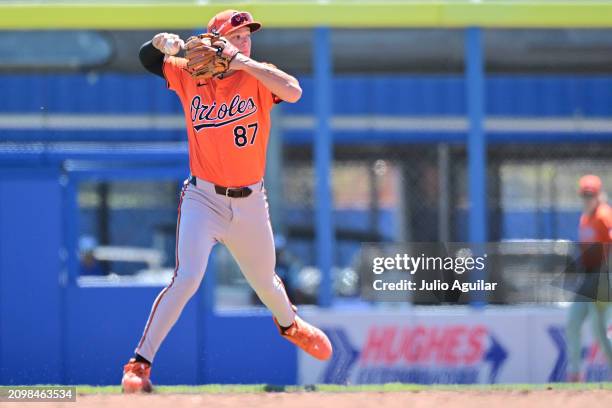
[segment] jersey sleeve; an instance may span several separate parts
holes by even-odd
[[[607,211],[602,211],[598,218],[601,224],[601,228],[607,233],[608,242],[612,242],[612,212],[608,209],[605,210]]]
[[[186,61],[185,59],[172,56],[166,56],[164,59],[162,68],[165,79],[166,79],[168,88],[178,93],[182,91],[183,87],[183,83],[184,69],[186,65]]]
[[[258,90],[259,98],[263,107],[267,110],[271,110],[275,104],[275,98],[276,96],[260,82],[258,80]]]
[[[260,82],[258,80],[258,87],[260,96],[264,105],[267,109],[271,109],[274,105],[283,102],[283,100],[273,93]],[[276,68],[275,64],[264,62],[262,63],[271,67]]]

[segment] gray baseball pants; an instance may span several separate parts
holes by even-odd
[[[152,363],[162,342],[179,317],[188,300],[195,294],[203,278],[211,250],[216,243],[220,242],[227,247],[237,262],[246,279],[262,301],[271,311],[281,326],[288,326],[293,323],[295,315],[282,282],[275,272],[275,251],[266,195],[262,181],[249,186],[253,191],[248,197],[232,198],[216,193],[212,183],[197,178],[197,187],[186,181],[181,193],[177,226],[176,267],[172,280],[160,293],[154,302],[141,339],[134,351]]]

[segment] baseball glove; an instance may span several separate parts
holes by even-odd
[[[185,57],[187,60],[186,70],[196,79],[207,79],[218,76],[228,71],[230,64],[233,59],[239,52],[237,48],[224,38],[212,33],[207,33],[190,37],[185,44]]]

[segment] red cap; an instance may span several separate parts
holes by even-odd
[[[586,175],[581,177],[579,183],[579,193],[587,193],[596,194],[600,193],[602,187],[602,183],[600,178],[595,175]]]
[[[221,12],[214,16],[209,22],[207,26],[208,32],[217,32],[222,36],[224,36],[231,32],[243,27],[249,27],[252,33],[262,28],[259,22],[254,21],[252,15],[247,12],[242,12],[235,10],[228,9]]]

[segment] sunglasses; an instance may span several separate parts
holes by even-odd
[[[583,199],[590,199],[595,197],[596,195],[596,194],[589,192],[584,192],[580,194]]]
[[[230,24],[234,27],[236,27],[244,23],[245,22],[249,22],[247,23],[253,22],[253,19],[249,12],[241,12],[240,13],[236,13],[232,16],[230,20]]]

